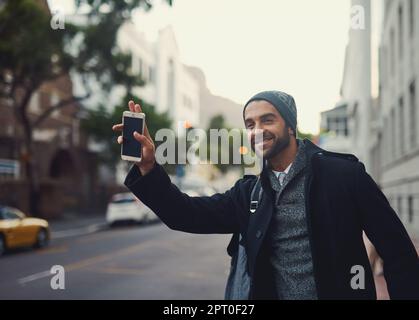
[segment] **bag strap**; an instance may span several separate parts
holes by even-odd
[[[251,214],[254,214],[255,213],[257,209],[262,196],[262,192],[263,190],[261,184],[260,177],[258,177],[256,182],[252,190],[251,195],[250,207],[249,210]]]
[[[262,192],[263,190],[261,184],[260,177],[258,177],[256,182],[253,187],[251,193],[251,199],[250,206],[249,210],[251,214],[255,213],[262,196]],[[237,250],[241,237],[240,233],[234,233],[227,248],[227,251],[230,256],[234,256],[233,255],[236,249]]]

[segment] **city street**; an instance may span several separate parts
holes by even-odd
[[[107,229],[80,236],[71,236],[51,241],[50,247],[37,251],[23,250],[6,254],[0,261],[0,299],[223,299],[225,285],[229,264],[229,258],[225,251],[230,236],[220,235],[195,235],[172,231],[162,223],[142,226],[129,226]],[[65,269],[65,290],[53,290],[50,285],[51,275],[50,270],[53,265],[62,265]]]
[[[274,1],[251,1],[95,0],[0,0],[0,300],[182,300],[223,300],[232,261],[226,250],[232,235],[199,235],[170,230],[158,217],[182,229],[204,231],[240,231],[244,255],[237,248],[228,289],[234,297],[297,299],[323,298],[352,299],[390,300],[383,265],[392,298],[419,298],[418,250],[419,251],[419,0]]]
[[[84,221],[57,222],[52,224],[52,240],[49,247],[40,250],[24,249],[7,253],[0,261],[0,299],[223,299],[225,284],[229,269],[229,259],[226,250],[230,235],[196,235],[173,231],[161,223],[125,226],[109,228],[102,218],[91,218]],[[50,270],[53,265],[62,265],[65,270],[65,290],[52,289],[50,283],[52,276]],[[378,276],[376,280],[378,300],[388,299],[387,289],[383,276]]]

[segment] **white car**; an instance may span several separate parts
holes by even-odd
[[[185,188],[187,189],[182,189],[182,192],[187,194],[188,196],[193,197],[198,197],[202,195],[197,191],[193,189],[191,189]]]
[[[107,210],[106,219],[109,224],[114,224],[118,222],[139,222],[137,223],[145,222],[149,222],[157,219],[157,217],[152,210],[131,193],[118,193],[113,196],[111,201],[108,206]]]

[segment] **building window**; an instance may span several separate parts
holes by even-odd
[[[29,104],[29,111],[31,112],[38,113],[41,111],[40,104],[40,96],[38,91],[37,91],[32,94]]]
[[[149,66],[149,81],[150,83],[154,83],[155,81],[155,75],[154,68],[151,66]]]
[[[393,27],[390,32],[390,70],[392,75],[394,75],[395,69],[395,35]]]
[[[396,109],[392,108],[391,113],[391,147],[392,159],[394,160],[396,157],[396,123],[395,114],[395,110]]]
[[[174,63],[172,59],[171,58],[168,62],[167,86],[167,108],[169,112],[170,115],[172,115],[174,111],[175,103],[174,105],[175,97],[175,72]]]
[[[49,107],[57,105],[60,101],[60,98],[56,92],[52,92],[50,95],[50,105],[46,107]],[[53,117],[58,118],[60,114],[60,108],[55,108],[51,115]]]
[[[401,59],[403,56],[403,17],[403,9],[402,5],[400,5],[398,11],[398,21],[399,35],[398,33],[399,41],[399,58]]]
[[[416,147],[417,141],[417,129],[416,120],[417,116],[416,103],[416,93],[415,82],[412,82],[410,86],[409,87],[409,93],[410,113],[410,139],[411,145],[412,147]]]
[[[146,81],[146,84],[149,80],[149,70],[147,65],[143,63],[141,76],[145,83]]]
[[[415,36],[414,35],[414,30],[415,24],[414,19],[415,21],[415,16],[414,9],[415,11],[414,2],[415,1],[417,0],[410,0],[409,3],[409,32],[411,37]]]
[[[389,126],[388,122],[388,117],[385,117],[384,120],[384,128],[383,132],[384,136],[383,139],[382,156],[383,161],[382,162],[382,166],[384,163],[384,165],[388,164],[390,155],[389,147],[390,145],[390,135],[388,130]]]
[[[329,131],[333,132],[338,136],[347,136],[348,134],[347,120],[346,117],[331,117],[327,119],[327,131]]]
[[[138,72],[140,76],[143,76],[143,62],[141,58],[139,58],[138,61]]]
[[[401,155],[404,154],[405,148],[405,141],[404,132],[405,128],[404,123],[404,102],[403,97],[400,97],[399,102],[399,135],[400,151]]]
[[[347,137],[349,135],[348,122],[346,117],[344,120],[344,136]]]
[[[398,196],[397,201],[397,209],[399,217],[402,217],[403,213],[402,210],[403,212],[402,203],[402,196]]]
[[[412,195],[411,194],[408,198],[408,219],[409,223],[413,223],[414,215],[414,199]]]
[[[387,48],[388,47],[382,46],[379,52],[379,60],[380,58],[379,65],[380,70],[379,81],[379,96],[382,96],[382,90],[386,85],[386,79],[388,76],[388,67],[387,63],[388,59]]]

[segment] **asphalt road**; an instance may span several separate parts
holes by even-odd
[[[225,285],[228,274],[230,260],[226,252],[226,247],[231,235],[196,235],[173,231],[161,223],[149,225],[120,227],[110,229],[104,228],[103,217],[76,223],[72,221],[70,230],[67,223],[53,225],[53,238],[49,247],[39,250],[28,249],[15,250],[0,257],[0,299],[154,299],[223,299]],[[55,265],[62,265],[65,271],[65,289],[51,289],[51,281],[54,276],[50,269]],[[379,275],[376,280],[378,298],[386,300],[388,296],[385,280]]]
[[[226,249],[230,235],[196,235],[173,231],[162,224],[122,227],[114,229],[104,230],[85,235],[78,235],[52,240],[48,248],[36,251],[28,249],[11,252],[0,258],[0,299],[223,299],[224,290],[229,268],[229,259]],[[65,272],[65,289],[51,289],[52,275],[50,271],[53,265],[63,265]]]

